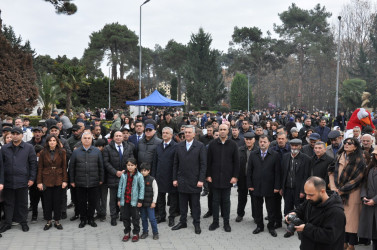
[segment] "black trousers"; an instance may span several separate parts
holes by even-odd
[[[45,220],[49,221],[52,220],[52,212],[54,212],[54,220],[58,222],[61,218],[62,196],[63,190],[61,186],[56,186],[54,187],[47,187],[43,192],[44,203],[44,207],[43,212],[44,210],[44,216]]]
[[[358,238],[356,233],[347,233],[346,231],[345,236],[345,243],[348,243],[350,245],[357,245],[358,243]]]
[[[219,215],[220,205],[222,205],[222,212],[224,223],[225,224],[229,224],[230,211],[231,201],[230,203],[230,198],[231,188],[216,188],[212,187],[213,197],[213,222],[218,223],[219,221]]]
[[[5,221],[4,224],[8,225],[12,225],[12,220],[14,217],[14,221],[19,223],[22,224],[27,224],[28,206],[28,188],[26,187],[24,188],[14,189],[4,188],[2,194],[3,194],[4,204]]]
[[[275,216],[274,212],[276,211],[275,207],[275,203],[276,197],[274,196],[267,197],[257,196],[253,195],[253,200],[255,207],[255,222],[257,226],[263,229],[264,228],[263,217],[263,204],[265,199],[267,212],[268,213],[268,217],[269,223],[268,221],[267,228],[270,229],[274,229],[275,220]]]
[[[38,206],[40,199],[42,203],[42,208],[44,207],[43,198],[43,193],[37,188],[37,184],[36,182],[29,188],[29,192],[30,204],[32,208],[32,214],[34,215],[38,215]]]
[[[295,190],[296,189],[286,188],[285,187],[283,195],[284,199],[284,214],[286,215],[290,212],[296,207],[300,205],[303,200],[304,199],[300,199],[299,194],[300,193]]]
[[[117,204],[118,200],[117,195],[118,190],[118,186],[116,187],[110,187],[109,190],[109,201],[110,215],[112,219],[114,218],[118,218],[118,217],[120,210]]]
[[[275,213],[274,211],[275,219],[275,223],[282,223],[283,216],[282,215],[282,195],[281,197],[280,193],[274,193],[275,203]]]
[[[125,203],[123,207],[121,208],[122,210],[122,218],[125,229],[124,228],[124,233],[127,234],[131,231],[131,221],[134,229],[132,231],[134,235],[139,234],[140,230],[140,219],[139,208],[135,207],[132,207],[130,203]]]
[[[251,199],[250,198],[251,206],[251,210],[253,219],[254,217],[255,211],[254,204],[252,201],[252,193],[246,188],[248,187],[241,187],[239,186],[237,190],[238,194],[238,200],[237,211],[237,215],[243,217],[245,214],[245,208],[247,203],[248,195],[250,195]]]
[[[213,213],[213,196],[212,183],[208,182],[208,189],[207,187],[208,195],[207,197],[208,201],[208,212]]]
[[[103,184],[99,186],[99,195],[96,208],[97,212],[97,215],[102,216],[106,216],[107,204],[108,188],[106,184]]]
[[[166,193],[160,192],[158,194],[157,202],[158,212],[156,217],[158,217],[162,219],[165,219],[166,217]],[[175,218],[174,214],[177,210],[178,204],[178,193],[169,193],[168,196],[169,201],[170,199],[169,216],[167,217],[171,218]]]
[[[75,215],[79,215],[79,211],[77,194],[77,188],[70,187],[71,196],[71,200],[75,206],[74,205],[74,209]]]
[[[200,225],[200,217],[201,213],[200,200],[200,193],[179,193],[179,197],[180,215],[180,222],[183,223],[187,223],[187,219],[188,205],[190,201],[191,203],[192,214],[193,220],[193,224],[196,225]]]
[[[62,212],[66,213],[67,209],[67,187],[63,189],[62,188],[61,201],[61,212],[64,213]]]
[[[95,209],[97,204],[98,198],[99,187],[97,186],[95,187],[86,188],[84,187],[76,187],[77,201],[78,209],[80,216],[81,221],[93,220],[94,216]]]

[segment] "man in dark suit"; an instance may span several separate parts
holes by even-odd
[[[291,147],[291,153],[283,154],[282,163],[282,182],[281,180],[282,188],[280,191],[280,195],[284,196],[284,214],[286,215],[295,208],[296,208],[304,201],[305,195],[304,186],[305,182],[309,176],[310,158],[305,154],[300,152],[302,140],[298,139],[294,139],[289,142]],[[294,234],[290,232],[288,232],[283,236],[287,238]]]
[[[168,198],[170,202],[169,215],[169,224],[168,222],[169,227],[174,226],[175,213],[178,208],[178,192],[176,187],[173,187],[173,168],[174,158],[176,150],[177,144],[173,139],[173,129],[169,127],[164,127],[162,130],[162,136],[163,142],[157,146],[152,165],[151,176],[155,177],[158,187],[158,191],[157,206],[158,208],[156,217],[157,219],[157,223],[166,222],[166,194],[168,194]]]
[[[200,206],[200,193],[205,180],[207,160],[206,155],[206,149],[203,143],[194,140],[195,132],[195,127],[191,125],[187,125],[185,128],[185,141],[180,142],[177,147],[174,159],[173,172],[173,186],[178,187],[180,212],[180,222],[171,229],[176,230],[187,227],[187,220],[188,202],[191,201],[193,222],[196,234],[201,234],[200,221],[200,215],[201,211]]]
[[[128,140],[135,145],[136,150],[137,150],[139,141],[144,137],[144,129],[145,127],[143,122],[138,120],[135,123],[135,134],[131,135]]]
[[[254,235],[264,231],[263,214],[263,198],[266,202],[269,223],[267,225],[269,232],[273,237],[277,236],[274,226],[275,222],[275,203],[274,194],[279,192],[281,187],[280,168],[280,163],[279,154],[271,149],[268,149],[270,143],[268,137],[265,135],[261,135],[259,139],[259,145],[260,149],[252,152],[249,158],[247,173],[247,185],[249,190],[253,192],[253,200],[255,207],[255,223],[257,224],[257,228],[253,232]]]

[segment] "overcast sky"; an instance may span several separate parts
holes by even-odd
[[[273,23],[280,24],[278,13],[286,11],[293,1],[301,8],[311,9],[318,3],[325,6],[333,15],[329,21],[333,24],[337,24],[337,18],[344,4],[349,3],[350,0],[249,0],[152,0],[142,7],[142,46],[152,48],[159,43],[163,48],[169,40],[173,39],[186,45],[189,41],[191,34],[197,32],[200,27],[212,35],[213,40],[212,47],[226,52],[235,26],[242,27],[258,26],[264,33],[269,30],[273,33]],[[125,25],[139,36],[139,7],[145,0],[78,0],[74,1],[78,8],[77,13],[71,16],[56,14],[52,5],[42,0],[1,0],[0,6],[3,23],[14,27],[16,34],[21,35],[24,40],[28,39],[37,53],[43,55],[47,54],[53,57],[64,54],[71,58],[76,57],[81,58],[84,50],[88,45],[90,33],[101,29],[106,23],[118,22]]]

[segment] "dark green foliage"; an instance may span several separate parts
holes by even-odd
[[[47,2],[51,3],[55,8],[57,14],[62,14],[71,15],[76,13],[77,11],[77,6],[73,3],[71,2],[74,0],[44,0]]]
[[[237,73],[234,78],[231,85],[230,96],[230,102],[232,110],[247,110],[248,108],[248,81],[247,76],[243,74]],[[249,99],[250,97],[250,109],[252,106],[253,100],[252,96],[251,85],[249,90],[250,92]]]
[[[221,73],[221,68],[218,60],[220,53],[216,50],[210,48],[212,41],[211,35],[200,28],[198,34],[192,34],[188,47],[187,71],[185,80],[187,89],[187,95],[188,99],[193,106],[198,109],[204,107],[213,108],[225,95],[224,82]]]
[[[363,91],[365,91],[366,85],[366,81],[361,79],[347,79],[349,80],[345,80],[342,84],[342,87],[340,93],[340,101],[343,103],[344,107],[350,109],[348,110],[353,110],[359,107],[362,101],[361,98]]]

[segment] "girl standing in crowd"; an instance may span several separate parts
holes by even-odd
[[[361,147],[359,141],[354,138],[347,138],[344,142],[344,146],[339,150],[334,166],[329,166],[329,177],[331,190],[336,191],[342,198],[344,205],[344,212],[346,216],[346,226],[345,230],[346,234],[344,248],[348,250],[354,250],[354,245],[358,244],[357,234],[361,209],[361,200],[360,195],[361,183],[364,175],[365,165]]]
[[[126,162],[127,168],[127,172],[122,174],[119,182],[118,193],[118,205],[121,209],[121,212],[123,216],[124,231],[125,235],[122,240],[126,242],[130,239],[131,223],[131,217],[132,219],[133,229],[133,233],[132,242],[136,242],[139,240],[140,224],[139,208],[142,207],[142,203],[144,199],[144,178],[141,173],[137,169],[137,164],[135,158],[131,158]]]
[[[48,223],[44,226],[44,230],[49,230],[52,226],[52,210],[54,213],[55,227],[60,230],[64,229],[59,222],[61,218],[62,196],[63,189],[66,188],[68,180],[66,158],[66,154],[65,150],[61,148],[60,140],[54,135],[49,135],[46,140],[45,147],[40,154],[38,162],[37,186],[39,190],[43,191],[44,213],[44,217]]]

